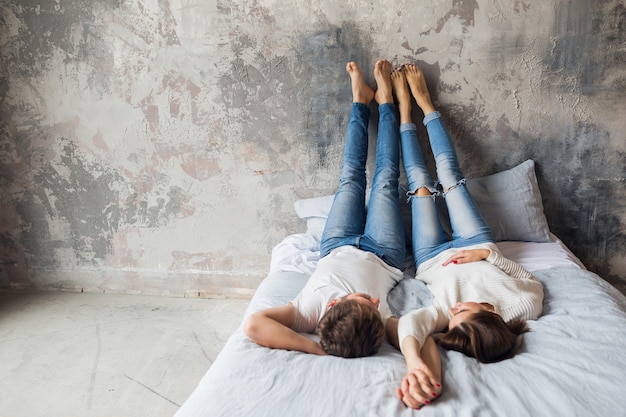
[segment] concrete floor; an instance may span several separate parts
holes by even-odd
[[[191,299],[122,295],[66,293],[0,293],[0,416],[5,417],[81,417],[94,416],[171,417],[190,394],[210,366],[228,338],[240,323],[249,300]]]

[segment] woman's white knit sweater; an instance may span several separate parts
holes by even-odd
[[[452,248],[421,264],[417,271],[416,278],[425,282],[434,296],[433,305],[410,312],[400,319],[398,330],[400,345],[406,336],[414,336],[423,347],[427,335],[443,331],[447,328],[450,317],[448,310],[459,302],[486,302],[495,306],[495,311],[507,322],[515,318],[530,320],[538,318],[542,311],[543,297],[543,286],[526,270],[518,264],[503,257],[496,245],[491,242],[462,248]],[[471,249],[488,249],[490,253],[486,260],[462,264],[450,264],[442,266],[443,262],[456,253]]]

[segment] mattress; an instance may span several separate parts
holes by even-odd
[[[524,335],[522,347],[514,358],[493,364],[482,364],[457,352],[441,350],[444,391],[438,399],[419,410],[408,409],[396,398],[395,391],[406,371],[404,359],[387,341],[376,355],[365,358],[347,359],[264,348],[248,340],[241,325],[229,339],[221,353],[178,412],[175,417],[225,416],[423,416],[617,416],[626,414],[626,397],[623,393],[626,376],[626,332],[626,297],[597,275],[585,269],[583,265],[557,237],[551,234],[549,241],[543,243],[507,241],[497,243],[505,256],[527,268],[543,283],[545,293],[543,314],[539,319],[527,322],[532,331]],[[297,295],[314,269],[319,258],[317,238],[305,233],[288,236],[274,248],[268,276],[263,280],[252,299],[242,321],[254,311],[287,303]],[[410,287],[415,281],[409,259],[403,282]]]

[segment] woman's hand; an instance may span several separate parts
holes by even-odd
[[[490,255],[490,250],[486,249],[472,249],[470,250],[463,250],[453,255],[444,262],[441,266],[446,266],[451,263],[458,264],[468,263],[485,260]]]
[[[416,367],[411,368],[403,379],[400,388],[396,391],[399,399],[407,406],[414,409],[418,409],[425,405],[428,405],[433,400],[439,396],[442,390],[442,386],[425,363],[422,363]]]

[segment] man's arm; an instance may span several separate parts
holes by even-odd
[[[279,349],[292,350],[321,355],[326,355],[320,344],[291,329],[291,327],[295,321],[297,312],[295,308],[291,303],[283,306],[270,308],[253,313],[247,318],[244,328],[245,333],[251,340],[260,345],[265,347]]]

